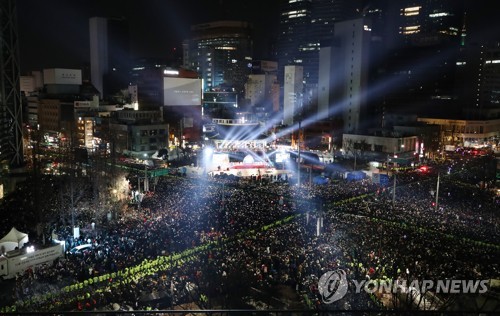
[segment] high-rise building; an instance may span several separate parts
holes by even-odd
[[[163,71],[167,66],[166,61],[155,59],[147,59],[143,58],[138,60],[134,61],[134,65],[131,70],[131,77],[130,81],[132,85],[136,87],[135,94],[134,94],[141,109],[152,108],[156,108],[163,105]]]
[[[470,7],[466,8],[466,13],[462,32],[460,52],[456,64],[457,75],[456,88],[460,108],[463,109],[463,118],[469,120],[482,120],[500,118],[500,38],[497,31],[499,25],[491,22],[495,13],[491,12],[489,17],[474,11],[474,7],[471,2]],[[492,24],[484,27],[484,23]]]
[[[398,1],[399,17],[394,17],[399,21],[398,30],[404,45],[417,46],[427,46],[439,44],[446,42],[452,42],[459,43],[463,21],[464,10],[461,1],[447,0],[405,0],[403,1]]]
[[[299,65],[303,67],[304,71],[304,79],[306,86],[314,86],[318,81],[319,52],[323,42],[328,42],[332,40],[334,31],[334,23],[359,17],[360,1],[356,0],[288,0],[283,2],[280,12],[280,22],[277,46],[279,70],[278,73],[278,79],[283,82],[284,67],[288,65]]]
[[[444,113],[451,115],[460,112],[454,101],[456,97],[455,92],[455,67],[462,37],[464,11],[460,1],[440,0],[404,0],[402,1],[373,1],[364,14],[371,17],[374,22],[372,26],[374,34],[379,41],[377,45],[381,50],[375,50],[371,57],[372,66],[370,81],[370,89],[368,97],[372,108],[377,116],[379,127],[388,127],[384,118],[390,113],[429,115],[433,116]]]
[[[170,127],[170,134],[185,141],[193,141],[199,139],[201,132],[201,111],[202,99],[201,80],[196,72],[181,67],[179,68],[170,67],[165,60],[153,59],[141,59],[136,61],[131,73],[131,85],[129,90],[131,94],[131,101],[141,110],[155,110],[162,109],[163,119]]]
[[[303,70],[302,117],[314,116],[318,109],[319,90],[318,90],[320,50],[325,47],[330,47],[334,36],[334,25],[338,22],[360,17],[361,0],[286,0],[281,2],[278,35],[276,46],[278,61],[278,82],[284,83],[284,67],[291,65],[299,65]],[[282,96],[283,106],[285,106],[287,95],[283,92]]]
[[[115,18],[93,17],[89,19],[90,47],[90,61],[91,81],[94,86],[99,92],[101,98],[111,94],[115,93],[120,89],[126,88],[128,84],[130,64],[130,51],[129,26],[128,21],[122,18]]]
[[[303,119],[302,117],[303,111],[303,66],[294,66],[290,65],[285,67],[284,96],[283,121],[284,125],[290,126],[299,121]]]
[[[277,82],[276,75],[266,74],[252,74],[248,76],[247,84],[246,82],[245,87],[245,97],[249,102],[249,107],[255,107],[264,108],[268,112],[272,112],[275,107],[273,101],[275,100],[274,95],[276,91],[274,87]]]
[[[217,21],[208,23],[195,25],[191,27],[191,36],[184,44],[184,67],[191,69],[199,73],[204,82],[203,91],[214,89],[220,86],[230,86],[238,93],[242,93],[247,76],[250,72],[251,68],[253,41],[252,42],[251,32],[253,27],[251,23],[240,21]]]
[[[260,60],[252,62],[252,74],[248,75],[248,80],[245,85],[245,97],[249,102],[249,106],[255,109],[258,108],[262,111],[269,113],[279,111],[279,84],[277,81],[277,62]]]
[[[466,119],[481,119],[479,120],[500,118],[500,47],[490,47],[485,45],[483,46],[467,49],[471,53],[466,56],[468,58],[457,60],[457,65],[459,77],[458,84],[459,85],[462,99],[461,103]]]
[[[22,106],[20,88],[20,77],[19,54],[17,24],[16,1],[12,0],[0,1],[0,163],[5,162],[12,166],[19,166],[24,163],[23,152],[22,121]]]
[[[313,72],[316,67],[313,65],[309,67],[308,60],[310,55],[317,53],[319,44],[316,40],[311,42],[309,47],[309,30],[311,29],[312,1],[284,1],[280,10],[280,23],[277,43],[276,48],[278,56],[278,78],[280,82],[284,82],[284,70],[287,65],[299,65],[306,68],[305,70],[306,78],[308,73]]]
[[[357,133],[366,128],[362,125],[366,116],[366,95],[369,69],[370,33],[371,28],[364,18],[335,23],[334,39],[330,47],[322,47],[320,54],[320,72],[318,95],[318,119],[323,119],[335,117],[341,117],[343,122],[343,132],[348,133]]]
[[[113,150],[117,153],[130,155],[135,158],[145,159],[146,155],[150,157],[158,151],[169,147],[169,125],[163,121],[162,107],[157,110],[143,111],[122,110],[116,113],[116,118],[111,122],[109,127],[114,139]]]

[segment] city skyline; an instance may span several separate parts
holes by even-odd
[[[199,2],[194,0],[180,1],[162,1],[152,0],[141,2],[132,0],[99,2],[94,0],[82,2],[70,2],[59,0],[51,0],[44,2],[26,0],[17,3],[21,74],[24,75],[28,72],[45,68],[80,68],[90,60],[89,41],[89,19],[96,16],[105,17],[125,17],[130,24],[131,51],[133,58],[148,58],[169,59],[174,54],[182,56],[182,41],[189,37],[191,25],[217,20],[247,20],[253,23],[255,28],[254,55],[258,58],[267,58],[268,44],[279,21],[277,12],[279,1],[270,3],[262,1],[240,1],[236,2],[217,0]],[[270,23],[273,18],[277,19],[275,24]]]
[[[462,95],[455,90],[458,65],[469,65],[461,70],[468,97],[474,97],[474,73],[480,70],[472,67],[472,59],[464,54],[470,48],[486,43],[485,39],[495,39],[498,35],[494,32],[498,23],[493,23],[480,32],[488,18],[478,19],[485,9],[480,4],[473,7],[471,1],[465,0],[456,2],[442,0],[422,1],[418,7],[411,1],[394,2],[380,1],[354,1],[348,5],[344,0],[310,1],[275,1],[273,7],[264,6],[260,3],[235,2],[219,0],[205,1],[201,3],[172,1],[166,6],[155,0],[140,5],[135,1],[97,3],[93,1],[69,6],[54,0],[44,7],[45,12],[53,9],[49,16],[60,16],[66,18],[65,24],[81,31],[77,32],[69,30],[64,34],[53,34],[40,28],[39,33],[54,39],[65,36],[63,40],[47,41],[46,50],[21,50],[21,55],[31,52],[40,53],[37,59],[46,61],[59,57],[51,67],[78,69],[84,67],[88,58],[87,45],[90,40],[89,30],[85,28],[92,16],[123,17],[124,25],[130,24],[131,49],[133,58],[150,57],[163,61],[170,57],[171,66],[181,65],[181,42],[195,35],[190,30],[192,26],[226,19],[254,21],[258,12],[267,12],[268,17],[278,16],[274,23],[266,24],[264,19],[260,22],[272,31],[277,24],[281,28],[274,44],[275,53],[270,59],[278,60],[278,83],[285,84],[280,77],[284,72],[279,69],[287,65],[304,66],[305,108],[312,113],[317,110],[315,96],[320,45],[322,53],[327,51],[333,39],[337,44],[330,58],[340,65],[345,65],[351,61],[351,67],[363,65],[356,74],[363,78],[362,84],[357,84],[353,72],[343,66],[325,75],[324,80],[333,74],[339,79],[340,70],[344,75],[335,87],[330,83],[320,91],[345,91],[340,94],[325,99],[323,105],[330,113],[334,105],[346,103],[357,95],[366,95],[364,102],[355,102],[356,108],[338,108],[337,112],[342,113],[344,122],[354,120],[344,130],[359,133],[374,127],[378,128],[390,126],[385,120],[386,114],[404,109],[408,114],[429,116],[429,109],[439,109],[441,113],[459,115],[465,102],[457,103]],[[360,23],[357,34],[367,33],[365,45],[348,50],[351,31],[341,31],[340,20],[350,20],[357,15],[373,19],[373,29]],[[205,75],[203,69],[186,60],[186,47],[182,46],[184,66],[198,71],[201,78]],[[35,60],[34,57],[21,57],[21,64],[24,71],[37,69],[27,67],[25,62]],[[115,64],[123,54],[114,52],[109,54]],[[362,63],[355,56],[361,50],[367,61]],[[46,21],[48,16],[34,6],[28,12],[38,11]],[[20,42],[32,44],[20,30]],[[489,102],[486,96],[481,104],[473,104],[478,108]],[[331,114],[318,112],[319,117],[331,118]],[[342,89],[342,84],[351,82],[350,89]],[[171,55],[174,48],[178,49],[174,61]],[[252,54],[250,50],[244,52],[245,59]],[[276,34],[270,31],[267,38],[273,38]],[[19,25],[26,27],[27,23],[21,19]],[[253,38],[262,40],[256,31]],[[269,52],[272,45],[263,45]],[[254,52],[253,59],[259,59],[258,54]],[[60,49],[55,53],[48,53],[54,49]],[[67,44],[72,35],[76,38]],[[22,7],[17,11],[27,13]],[[44,27],[54,27],[45,22]],[[350,10],[343,10],[342,6],[347,6]],[[322,92],[318,98],[326,97]],[[470,101],[468,107],[474,110]],[[116,69],[126,69],[117,65]],[[97,87],[99,82],[91,82]],[[333,9],[325,13],[326,8]],[[73,66],[65,64],[71,61]]]
[[[89,61],[89,19],[94,16],[109,17],[126,17],[130,23],[132,55],[137,58],[168,58],[176,48],[181,56],[182,40],[188,37],[192,25],[218,20],[249,20],[255,25],[254,48],[255,59],[272,59],[269,53],[272,45],[275,45],[280,19],[280,5],[284,1],[239,1],[217,0],[200,1],[190,0],[181,1],[175,0],[168,1],[150,0],[143,2],[132,0],[121,1],[111,0],[104,3],[94,0],[79,2],[69,2],[61,0],[51,0],[42,2],[34,0],[24,0],[17,3],[21,74],[35,70],[57,67],[80,68]],[[495,10],[489,10],[486,0],[477,1],[463,0],[469,22],[471,35],[484,41],[500,41],[500,22],[495,17]],[[380,1],[371,0],[363,0],[363,8],[379,5]]]

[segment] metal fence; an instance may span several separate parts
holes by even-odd
[[[382,316],[386,315],[395,316],[428,316],[445,316],[449,315],[456,316],[467,316],[500,315],[500,310],[496,311],[484,311],[480,312],[460,311],[429,311],[407,310],[402,311],[394,310],[355,310],[351,311],[341,310],[330,310],[326,311],[310,310],[257,310],[235,309],[229,310],[177,310],[133,311],[108,311],[60,312],[45,312],[7,313],[4,315],[22,315],[53,316],[76,315],[104,315],[121,316],[144,315],[157,316],[161,315],[168,316],[199,316],[203,315],[210,316],[231,316],[235,315],[276,316],[331,316]]]

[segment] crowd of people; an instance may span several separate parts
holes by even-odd
[[[459,174],[440,178],[438,205],[435,204],[437,177],[409,171],[397,173],[397,191],[393,195],[392,186],[382,187],[368,179],[349,182],[345,180],[319,185],[304,182],[300,187],[283,183],[261,183],[257,179],[236,181],[220,178],[163,177],[157,184],[155,190],[143,199],[140,209],[131,207],[118,220],[82,232],[80,238],[74,239],[70,227],[61,224],[54,228],[54,235],[66,241],[67,250],[79,244],[93,244],[92,249],[79,255],[67,254],[52,264],[34,267],[16,278],[10,308],[23,311],[82,310],[111,309],[114,303],[134,309],[161,309],[194,302],[201,308],[242,308],[250,306],[244,298],[252,295],[251,288],[272,295],[278,286],[290,287],[300,299],[301,308],[328,309],[381,309],[381,299],[368,293],[354,293],[352,285],[345,298],[331,304],[324,304],[317,282],[325,272],[340,269],[347,271],[349,280],[376,279],[494,279],[499,277],[499,200],[490,192],[464,182]]]

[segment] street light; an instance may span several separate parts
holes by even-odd
[[[438,172],[437,182],[436,186],[436,190],[435,205],[435,210],[438,210],[439,194],[440,177],[440,173]]]
[[[298,127],[298,137],[297,141],[298,153],[298,185],[300,188],[301,182],[301,161],[300,142],[301,124],[301,118],[299,118]]]
[[[150,191],[149,190],[149,182],[147,172],[147,159],[148,155],[145,153],[143,154],[144,158],[143,162],[144,164],[144,184],[143,189],[144,187],[144,192]]]
[[[140,191],[137,195],[137,198],[136,196],[138,203],[138,211],[142,210],[141,209],[141,203],[143,199],[144,195],[144,193],[140,193]]]
[[[393,181],[393,191],[392,203],[393,207],[395,205],[396,191],[396,184],[397,180],[396,175],[396,170],[394,170],[393,175],[394,176]]]

